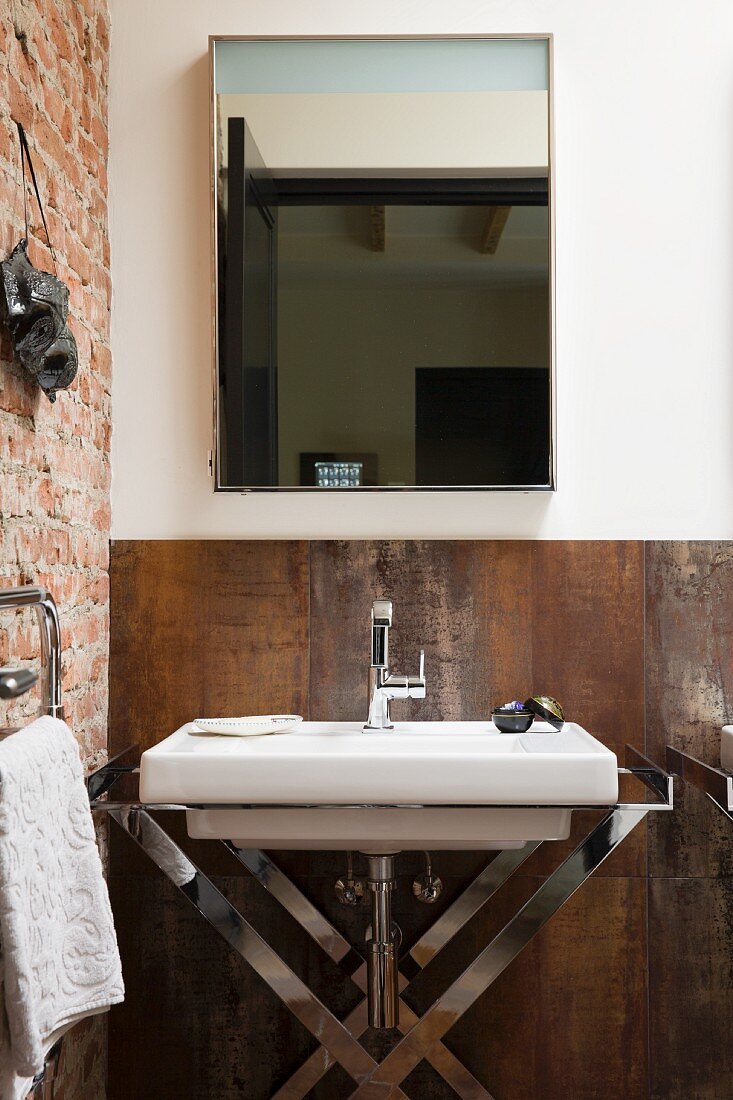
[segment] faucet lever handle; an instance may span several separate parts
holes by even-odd
[[[421,648],[420,652],[419,667],[419,679],[424,681],[425,677],[425,650]]]

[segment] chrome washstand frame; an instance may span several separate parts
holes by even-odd
[[[412,981],[466,925],[539,846],[540,842],[528,842],[523,849],[500,851],[398,961],[399,1024],[395,1042],[383,1061],[377,1062],[359,1041],[369,1026],[368,997],[340,1021],[191,860],[152,814],[209,806],[142,804],[136,796],[139,752],[129,748],[91,775],[88,787],[92,809],[106,812],[129,835],[197,910],[267,984],[319,1042],[318,1048],[273,1095],[273,1100],[303,1100],[333,1065],[338,1063],[351,1077],[355,1087],[350,1095],[365,1100],[406,1099],[402,1083],[424,1058],[462,1100],[493,1100],[490,1093],[443,1043],[443,1038],[551,918],[650,812],[670,812],[673,808],[673,777],[627,744],[625,765],[618,773],[643,783],[651,800],[619,802],[613,805],[563,807],[601,812],[601,820],[493,938],[481,945],[474,959],[421,1017],[404,1002],[404,993]],[[252,874],[364,995],[369,985],[367,961],[316,908],[262,850],[239,848],[233,840],[219,842]],[[118,800],[113,797],[119,781],[123,787]],[[344,812],[366,808],[342,806]]]

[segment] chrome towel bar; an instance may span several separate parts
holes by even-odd
[[[41,666],[42,700],[40,713],[63,719],[64,713],[61,698],[61,637],[58,613],[54,598],[48,589],[42,586],[27,585],[14,587],[0,588],[0,610],[27,607],[35,607],[38,618],[41,642]]]

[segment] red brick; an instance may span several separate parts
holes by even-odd
[[[13,122],[20,122],[27,130],[32,131],[35,117],[35,110],[32,102],[28,96],[26,90],[11,73],[8,73],[8,93],[9,97],[8,104]]]
[[[16,37],[12,19],[0,19],[0,250],[5,255],[22,234],[16,119],[27,128],[60,273],[70,290],[71,324],[80,352],[80,372],[74,387],[51,404],[13,357],[7,332],[0,332],[0,584],[43,582],[55,593],[61,612],[67,713],[86,758],[102,760],[106,743],[107,661],[109,628],[110,422],[111,355],[109,349],[110,256],[107,223],[107,103],[109,19],[105,0],[24,0],[14,5],[14,17],[23,20],[24,44]],[[93,1085],[103,1077],[103,1041],[92,1027],[80,1046],[69,1040],[58,1096],[102,1095]],[[0,617],[0,660],[37,660],[39,639],[32,615]],[[35,201],[30,199],[31,257],[38,266],[53,269]],[[0,724],[25,722],[38,706],[38,692],[0,707]]]

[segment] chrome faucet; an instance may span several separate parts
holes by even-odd
[[[389,672],[389,631],[392,625],[392,601],[379,598],[372,603],[372,636],[369,693],[370,697],[368,718],[363,730],[388,730],[394,728],[390,715],[390,704],[392,699],[421,699],[426,697],[426,684],[424,670],[424,650],[420,651],[419,673],[416,677]]]

